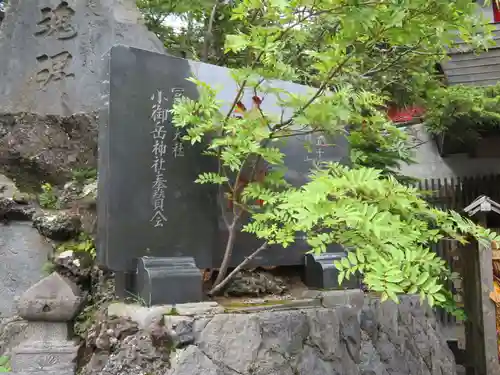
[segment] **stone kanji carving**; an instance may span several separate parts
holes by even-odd
[[[41,65],[41,69],[36,73],[36,80],[40,85],[40,89],[45,89],[49,83],[56,81],[60,81],[67,77],[72,77],[75,75],[72,73],[68,73],[66,70],[68,66],[72,59],[72,56],[69,52],[65,51],[55,55],[49,56],[45,54],[37,57],[37,62]]]
[[[63,1],[55,8],[45,7],[41,9],[41,20],[37,23],[38,29],[35,33],[36,36],[54,36],[58,39],[71,39],[77,35],[76,27],[72,23],[72,19],[75,13],[75,11],[71,8],[67,2]]]

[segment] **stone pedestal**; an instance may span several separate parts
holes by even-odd
[[[354,276],[343,281],[343,283],[339,286],[338,279],[339,272],[334,264],[334,260],[339,260],[345,257],[347,253],[343,252],[341,253],[327,253],[319,255],[310,254],[306,254],[305,265],[305,283],[309,288],[320,289],[356,289],[360,286],[358,278]]]
[[[148,306],[164,304],[178,304],[192,302],[198,302],[203,299],[202,282],[202,275],[200,270],[196,266],[194,258],[190,257],[141,257],[138,262],[137,278],[135,284],[137,287],[137,294]]]
[[[28,321],[27,334],[28,339],[13,350],[11,361],[12,372],[16,374],[36,372],[40,375],[46,375],[54,373],[62,375],[74,374],[76,367],[76,360],[78,349],[78,345],[70,339],[68,328],[70,323],[80,308],[82,301],[78,287],[72,282],[56,273],[55,272],[30,288],[22,295],[18,302],[18,311],[20,316]]]

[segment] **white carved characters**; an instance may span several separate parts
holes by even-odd
[[[150,221],[153,223],[154,227],[163,227],[163,224],[168,220],[164,212],[165,191],[167,187],[167,181],[164,175],[166,170],[166,163],[165,156],[167,152],[166,137],[167,133],[164,124],[168,117],[168,111],[163,104],[168,101],[164,96],[162,90],[156,90],[158,91],[150,97],[153,103],[152,107],[151,118],[154,123],[154,128],[151,133],[153,138],[153,146],[152,150],[153,162],[152,167],[155,177],[152,186],[152,196],[153,214]]]

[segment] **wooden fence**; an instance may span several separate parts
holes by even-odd
[[[436,179],[428,179],[420,181],[417,185],[420,189],[429,193],[426,199],[435,206],[444,209],[452,209],[460,212],[477,198],[481,195],[486,195],[496,201],[500,201],[500,175],[490,175],[488,176],[463,177]]]
[[[463,209],[475,200],[478,196],[485,195],[500,203],[500,175],[489,175],[487,176],[461,177],[437,179],[428,179],[420,181],[418,184],[419,189],[426,192],[425,199],[431,204],[442,209],[452,209],[462,214]],[[464,267],[467,265],[462,260],[460,255],[461,247],[457,241],[443,240],[433,246],[434,251],[443,259],[447,262],[452,271],[457,272],[462,275],[470,274]],[[446,332],[452,332],[447,335],[451,336],[455,335],[457,322],[453,316],[439,309],[436,312],[437,316]],[[453,285],[451,283],[447,286],[453,291],[456,301],[460,304],[464,303],[465,293],[463,289],[463,283],[458,282]]]

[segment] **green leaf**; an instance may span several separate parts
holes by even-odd
[[[418,291],[418,287],[415,285],[413,285],[408,289],[407,294],[414,294]]]
[[[390,299],[396,303],[399,304],[399,300],[397,295],[394,291],[390,290],[387,290],[386,292],[389,298]]]
[[[348,252],[348,259],[351,264],[352,265],[353,265],[357,264],[357,260],[356,256],[354,252]]]
[[[437,293],[433,295],[434,299],[439,302],[444,303],[442,302],[446,302],[446,298],[443,294]]]
[[[231,51],[236,53],[241,51],[247,48],[249,41],[248,36],[244,34],[240,34],[234,35],[235,34],[231,35],[227,35],[226,37],[225,46],[225,52],[227,52]]]
[[[382,292],[381,297],[381,302],[384,302],[388,300],[389,298],[389,294],[388,296],[387,292],[383,291],[385,292]]]
[[[347,258],[343,258],[341,259],[341,263],[343,267],[344,268],[350,268],[351,265],[348,259]]]
[[[428,290],[429,293],[434,294],[438,292],[442,289],[442,285],[436,284],[437,285],[430,286]]]
[[[344,270],[344,267],[342,263],[338,260],[334,260],[334,262],[333,262],[337,270],[341,271]]]
[[[420,286],[427,282],[428,281],[430,276],[428,272],[423,272],[417,279],[415,282],[415,285]]]
[[[339,272],[338,277],[338,284],[341,285],[345,277],[345,273],[346,272],[343,271]]]

